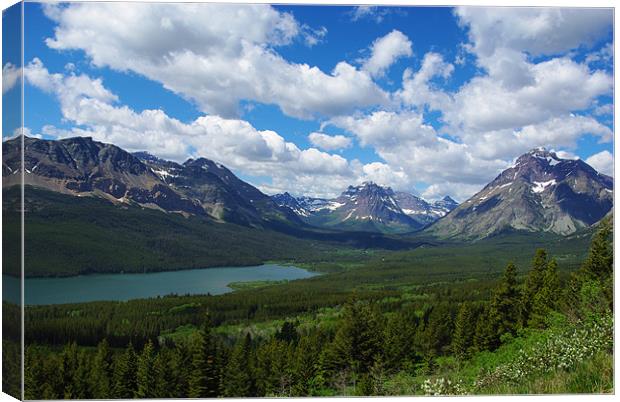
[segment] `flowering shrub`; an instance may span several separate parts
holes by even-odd
[[[544,341],[540,342],[525,350],[522,350],[512,362],[498,366],[493,370],[480,376],[474,384],[475,389],[480,389],[494,384],[507,383],[516,384],[521,380],[535,373],[544,373],[559,369],[569,369],[600,351],[609,350],[613,347],[613,316],[609,314],[597,320],[592,320],[586,323],[582,327],[568,331],[557,331]]]
[[[441,395],[463,395],[467,393],[465,388],[463,384],[460,380],[453,381],[451,380],[440,377],[432,380],[427,378],[422,385],[422,389],[426,395],[430,395],[434,396]]]

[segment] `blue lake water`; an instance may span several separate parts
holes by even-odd
[[[55,304],[96,301],[123,301],[131,299],[161,296],[172,294],[221,294],[233,291],[227,285],[232,282],[274,280],[293,280],[311,277],[318,274],[296,267],[267,264],[266,265],[246,267],[229,267],[187,270],[139,274],[103,274],[56,278],[27,278],[25,282],[25,301],[26,305]],[[3,274],[3,299],[19,303],[19,279]]]

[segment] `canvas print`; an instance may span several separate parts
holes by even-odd
[[[3,391],[19,399],[89,399],[427,395],[614,394],[613,348],[613,112],[613,8],[358,6],[118,2],[27,2],[3,10],[2,113]]]

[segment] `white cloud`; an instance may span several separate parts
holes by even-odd
[[[473,132],[463,136],[464,140],[471,148],[477,157],[487,159],[498,158],[507,160],[524,153],[536,147],[543,146],[550,149],[573,150],[577,148],[577,141],[584,135],[589,134],[599,138],[599,142],[608,143],[613,140],[613,133],[611,129],[590,117],[569,114],[555,117],[538,124],[524,126],[517,129],[509,129],[481,132]]]
[[[450,63],[446,63],[440,54],[430,52],[425,55],[420,69],[415,74],[410,68],[406,69],[403,75],[403,88],[395,94],[406,104],[420,108],[426,104],[430,109],[439,110],[447,106],[450,102],[450,98],[447,93],[438,88],[434,88],[430,82],[434,78],[439,77],[446,79],[451,75],[454,70],[454,66]]]
[[[566,58],[556,58],[536,64],[525,63],[525,67],[531,78],[530,82],[516,88],[508,88],[493,76],[474,77],[453,96],[453,103],[443,111],[445,119],[455,130],[467,130],[483,131],[515,128],[540,123],[553,117],[589,108],[599,96],[610,94],[613,88],[613,78],[608,74],[601,71],[590,71],[586,65],[576,63]]]
[[[614,105],[612,104],[604,104],[602,105],[596,106],[593,112],[593,114],[598,116],[613,115],[614,109]]]
[[[312,132],[308,137],[311,143],[316,146],[325,150],[337,150],[346,148],[350,147],[352,143],[351,139],[345,136],[341,135],[336,135],[332,136],[327,134],[316,132]]]
[[[506,48],[535,55],[554,55],[574,49],[584,45],[591,45],[597,40],[610,32],[613,24],[613,13],[611,9],[593,8],[526,7],[459,7],[454,11],[461,25],[469,28],[469,36],[473,46],[472,50],[481,58],[493,57],[497,49]]]
[[[20,82],[21,74],[21,69],[10,63],[6,63],[3,67],[2,72],[2,94],[6,93],[14,87]]]
[[[354,8],[351,13],[351,18],[354,22],[359,20],[368,19],[373,21],[378,24],[382,23],[387,15],[393,12],[395,8],[387,7],[383,7],[366,5],[362,5]]]
[[[398,30],[394,30],[386,35],[374,41],[370,48],[371,54],[369,58],[365,60],[362,69],[369,72],[372,76],[379,77],[383,76],[389,67],[400,58],[405,57],[409,57],[413,54],[412,49],[412,44],[408,37]]]
[[[99,141],[115,144],[129,151],[146,150],[158,156],[182,162],[186,157],[206,157],[219,162],[249,177],[270,177],[270,184],[257,179],[260,188],[271,192],[283,190],[318,196],[335,196],[350,184],[369,179],[381,181],[381,172],[386,172],[385,168],[379,169],[377,164],[364,165],[357,160],[349,161],[341,156],[321,151],[315,148],[301,149],[272,130],[258,130],[246,121],[211,115],[204,115],[186,124],[167,115],[161,110],[145,110],[138,112],[122,105],[114,105],[118,100],[116,96],[104,87],[102,81],[84,75],[76,76],[50,73],[40,60],[35,59],[25,67],[25,77],[29,84],[52,94],[58,98],[64,119],[78,125],[68,130],[49,125],[43,128],[43,133],[51,137],[62,138],[77,136],[89,136]],[[402,181],[403,173],[397,173],[393,175],[383,174],[396,178],[389,183]]]
[[[473,149],[466,144],[458,143],[442,138],[432,126],[425,123],[422,115],[412,111],[393,112],[379,111],[366,116],[350,116],[333,118],[330,123],[343,128],[356,135],[360,143],[365,146],[372,146],[377,154],[395,171],[403,171],[409,179],[410,188],[416,182],[436,183],[444,181],[482,185],[508,165],[508,161],[493,159],[487,160],[474,157]]]
[[[605,45],[599,50],[591,53],[587,55],[585,60],[586,64],[602,63],[606,64],[613,65],[614,51],[613,43],[610,42]]]
[[[228,117],[237,116],[239,101],[246,100],[278,105],[284,113],[295,117],[310,118],[316,115],[334,115],[351,112],[356,108],[385,103],[388,95],[376,85],[368,74],[344,62],[339,62],[329,74],[313,66],[288,62],[275,51],[277,47],[288,44],[301,34],[312,44],[322,35],[320,28],[308,36],[309,28],[301,27],[291,14],[280,12],[267,5],[128,3],[74,3],[69,5],[45,5],[46,14],[58,24],[53,37],[46,40],[49,47],[59,50],[82,49],[96,66],[107,66],[120,71],[134,71],[160,83],[166,88],[197,103],[203,111]]]
[[[598,171],[613,177],[614,175],[614,166],[613,155],[609,151],[605,150],[589,157],[584,161],[587,163]]]
[[[482,187],[476,184],[465,184],[457,182],[442,182],[440,183],[432,184],[422,192],[422,197],[427,200],[437,200],[442,198],[447,195],[448,195],[458,202],[463,202],[479,191],[480,191]]]
[[[388,186],[397,189],[405,189],[411,187],[411,180],[407,174],[402,169],[398,170],[393,169],[390,165],[380,162],[373,162],[363,166],[363,175],[360,181],[371,181],[383,186]]]

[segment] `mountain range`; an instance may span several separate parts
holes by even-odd
[[[280,206],[289,208],[305,221],[311,225],[371,231],[388,232],[409,232],[419,230],[448,213],[458,205],[454,200],[447,196],[442,200],[430,203],[419,197],[405,192],[395,192],[389,187],[384,187],[372,182],[365,182],[360,185],[348,187],[339,197],[332,199],[313,198],[305,196],[295,197],[287,193],[277,194],[271,197]]]
[[[397,191],[371,182],[349,187],[337,198],[325,199],[305,196],[295,197],[287,193],[270,196],[235,176],[227,167],[205,158],[189,159],[183,163],[168,161],[144,152],[130,153],[116,146],[95,141],[88,137],[48,140],[24,137],[24,184],[78,197],[88,196],[102,198],[116,205],[133,205],[191,217],[197,215],[219,222],[227,222],[251,227],[278,228],[318,227],[332,230],[395,233],[406,233],[423,230],[426,234],[439,238],[479,239],[509,231],[546,232],[565,235],[595,224],[613,210],[613,178],[598,172],[582,160],[563,159],[542,148],[530,151],[517,159],[515,165],[502,172],[479,192],[460,205],[448,196],[432,203],[412,194]],[[3,188],[21,184],[21,148],[19,138],[3,142]]]

